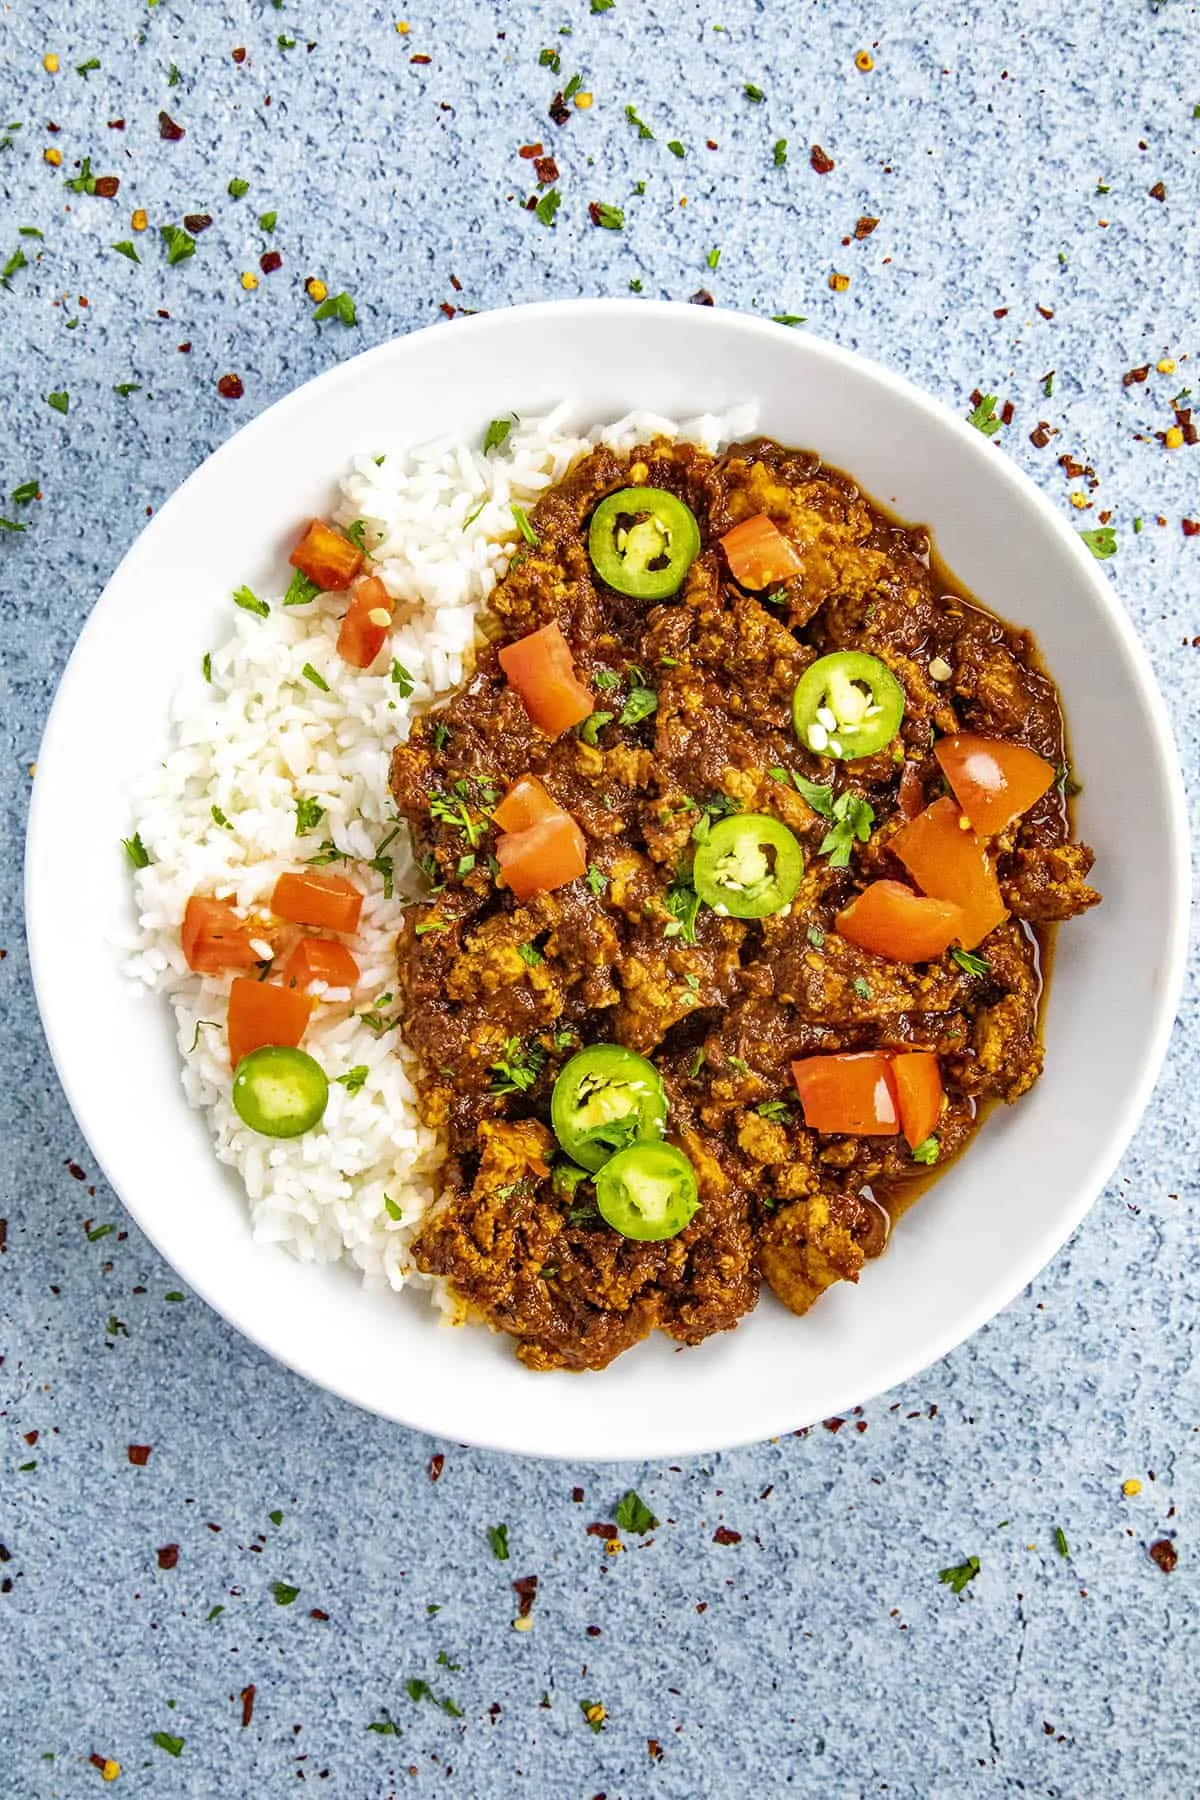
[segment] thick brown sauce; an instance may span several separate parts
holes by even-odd
[[[687,1343],[731,1326],[753,1306],[762,1279],[796,1312],[881,1250],[894,1221],[966,1146],[990,1104],[1019,1099],[1041,1072],[1040,1012],[1054,923],[1094,904],[1087,849],[1073,844],[1063,787],[1055,786],[992,846],[1010,918],[980,945],[989,973],[973,978],[949,957],[914,969],[857,951],[834,931],[835,913],[873,879],[906,877],[887,844],[902,823],[901,772],[917,811],[945,790],[930,748],[936,736],[962,729],[1023,744],[1054,764],[1066,764],[1059,697],[1029,638],[980,606],[933,555],[928,532],[898,522],[815,456],[757,439],[714,460],[691,447],[658,441],[622,458],[604,449],[585,458],[531,513],[537,545],[518,554],[491,602],[502,640],[557,622],[608,720],[588,746],[574,732],[550,741],[537,732],[488,648],[468,684],[394,753],[391,786],[436,892],[407,912],[398,966],[407,1040],[421,1059],[421,1108],[450,1138],[444,1195],[415,1244],[419,1266],[443,1276],[474,1312],[518,1339],[518,1355],[531,1367],[600,1367],[655,1327]],[[556,1072],[582,1042],[618,1041],[655,1059],[671,1100],[670,1132],[698,1169],[702,1209],[678,1239],[636,1244],[607,1228],[589,1203],[555,1188],[547,1102]],[[827,1051],[909,1047],[937,1052],[946,1089],[939,1165],[926,1172],[900,1138],[819,1138],[800,1124],[789,1061]],[[672,929],[671,889],[689,870],[693,822],[714,800],[732,810],[773,813],[804,847],[806,876],[789,912],[749,924],[700,909],[692,942]],[[679,595],[657,607],[615,594],[596,577],[586,553],[587,521],[601,497],[630,484],[665,488],[688,502],[702,527],[702,549]],[[886,661],[906,689],[898,764],[892,748],[835,766],[796,742],[790,711],[794,683],[818,654],[861,649]],[[535,772],[584,830],[596,885],[578,881],[519,907],[488,873],[489,805],[524,772]],[[736,522],[766,512],[799,549],[803,567],[768,606],[730,582],[718,541]],[[819,852],[827,825],[772,767],[869,798],[875,817],[870,839],[839,872]],[[624,727],[619,716],[631,686],[653,686],[657,711]],[[533,1064],[528,1082],[496,1085],[514,1044]],[[787,1129],[758,1113],[765,1101],[788,1105]]]

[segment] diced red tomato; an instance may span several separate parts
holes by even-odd
[[[368,669],[384,646],[392,623],[393,601],[382,581],[377,576],[365,576],[355,581],[348,609],[341,622],[337,642],[337,651],[344,661],[360,669]]]
[[[290,986],[306,987],[310,982],[320,981],[333,988],[351,988],[357,983],[360,971],[357,962],[345,945],[329,939],[306,936],[298,940],[284,968],[284,981]]]
[[[363,562],[363,552],[340,533],[318,519],[313,518],[289,557],[289,562],[327,592],[346,588],[357,574]]]
[[[963,948],[971,950],[1008,916],[985,844],[971,828],[955,801],[945,796],[932,804],[887,842],[889,849],[895,853],[927,896],[957,904],[964,913],[958,937]]]
[[[202,896],[193,896],[187,903],[181,929],[182,948],[189,967],[195,972],[209,974],[232,968],[254,967],[261,959],[251,945],[251,930],[228,902]]]
[[[927,961],[941,956],[963,929],[963,910],[958,904],[917,895],[899,881],[881,880],[872,883],[836,916],[836,930],[846,940],[875,954],[896,961],[914,963]]]
[[[820,1055],[792,1062],[792,1071],[808,1128],[821,1132],[842,1135],[896,1135],[899,1130],[899,1118],[889,1059],[878,1052]]]
[[[593,697],[589,689],[579,681],[568,644],[558,624],[552,623],[499,650],[499,661],[510,684],[519,694],[533,723],[549,736],[558,736],[587,717],[593,709]]]
[[[910,1147],[914,1150],[936,1132],[942,1109],[943,1090],[938,1057],[930,1052],[906,1052],[892,1057],[892,1074],[898,1105],[901,1129]]]
[[[271,910],[279,917],[299,924],[350,933],[357,929],[363,901],[363,894],[344,878],[306,870],[301,873],[286,873],[280,876],[271,899]]]
[[[940,739],[934,746],[935,755],[961,809],[976,831],[987,837],[1002,832],[1048,790],[1054,779],[1054,766],[1025,746],[972,734],[961,734]]]
[[[556,803],[538,778],[529,773],[518,778],[492,813],[493,818],[503,831],[510,832],[522,831],[563,810]]]
[[[311,998],[293,989],[240,976],[232,982],[229,1002],[227,1036],[230,1061],[235,1068],[242,1059],[253,1051],[267,1045],[299,1046],[315,1003]]]
[[[762,590],[789,579],[802,571],[803,562],[796,548],[766,514],[759,514],[740,522],[721,538],[730,573],[741,585],[756,590]]]
[[[586,842],[579,826],[569,812],[558,811],[523,830],[503,834],[496,840],[495,853],[500,866],[500,882],[508,886],[518,900],[524,901],[539,893],[551,891],[583,875],[587,867]]]

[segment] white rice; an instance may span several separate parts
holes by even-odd
[[[410,1064],[396,1016],[394,946],[405,898],[419,890],[406,828],[397,825],[387,782],[391,748],[407,737],[414,715],[458,685],[473,665],[485,603],[519,541],[511,503],[527,508],[586,450],[601,441],[624,450],[657,434],[718,447],[754,428],[752,406],[681,423],[639,412],[582,436],[568,429],[565,403],[543,418],[515,420],[503,448],[485,457],[479,448],[449,439],[414,448],[383,446],[356,458],[343,480],[337,520],[364,519],[377,573],[400,605],[380,672],[360,672],[343,663],[334,649],[345,596],[332,595],[289,609],[273,594],[267,618],[230,606],[229,635],[211,654],[211,682],[198,671],[184,678],[171,709],[171,742],[164,760],[132,795],[131,819],[152,861],[134,876],[138,929],[125,961],[132,980],[165,996],[174,1009],[185,1096],[207,1115],[217,1156],[242,1177],[255,1239],[283,1245],[304,1261],[350,1260],[368,1280],[399,1288],[415,1275],[408,1248],[435,1193],[444,1145],[418,1117]],[[249,1131],[233,1109],[225,1033],[230,976],[197,976],[187,969],[179,939],[184,907],[196,892],[231,899],[240,912],[265,907],[279,876],[331,845],[346,859],[330,863],[365,893],[361,927],[351,945],[362,974],[356,990],[324,993],[303,1040],[331,1080],[329,1105],[320,1125],[298,1139],[276,1140]],[[297,801],[316,801],[325,811],[312,830],[297,836]],[[411,696],[390,677],[394,657],[412,679]],[[373,862],[393,831],[386,852],[393,890]],[[366,1078],[353,1090],[338,1078],[364,1067]],[[328,683],[327,693],[302,673],[306,664]]]

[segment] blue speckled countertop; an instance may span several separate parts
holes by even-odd
[[[858,1418],[682,1467],[553,1467],[437,1444],[360,1414],[272,1364],[186,1295],[93,1173],[48,1061],[30,993],[18,894],[25,810],[41,725],[79,624],[146,516],[208,452],[260,408],[341,357],[454,310],[577,293],[662,295],[807,318],[809,329],[881,358],[965,412],[976,388],[1013,407],[999,440],[1081,527],[1112,522],[1120,548],[1107,566],[1164,684],[1195,795],[1200,643],[1200,449],[1168,439],[1200,353],[1200,9],[1182,0],[979,7],[663,0],[418,1],[403,20],[375,4],[25,4],[0,7],[0,359],[5,395],[0,532],[2,790],[0,884],[0,1796],[235,1796],[443,1792],[470,1797],[928,1796],[1183,1796],[1196,1793],[1198,1389],[1195,1356],[1200,1043],[1194,978],[1155,1102],[1117,1178],[1045,1276],[974,1341]],[[589,1532],[633,1485],[662,1523],[615,1554]],[[540,141],[556,161],[557,223],[522,210],[540,171],[517,150]],[[307,277],[354,297],[358,323],[314,322]],[[169,266],[160,227],[199,214],[195,254]],[[516,1633],[513,1580],[537,1574],[532,1630]],[[578,70],[581,101],[559,128],[547,108]],[[973,1556],[981,1568],[959,1598],[937,1573]],[[622,232],[593,225],[589,201],[624,209]],[[495,1560],[486,1529],[504,1521],[512,1557]]]

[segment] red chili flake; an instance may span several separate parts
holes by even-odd
[[[578,1504],[582,1503],[585,1497],[585,1490],[581,1487],[577,1486],[572,1488],[572,1499],[574,1503]]]
[[[236,47],[231,51],[232,60],[237,64],[243,64],[246,59],[246,49],[243,47]]]
[[[456,310],[452,303],[444,301],[439,304],[439,309],[447,318],[454,319]]]
[[[184,216],[183,222],[186,229],[193,234],[198,234],[208,229],[212,223],[212,216],[207,214],[199,213]]]
[[[61,126],[55,122],[51,121],[47,121],[46,126],[47,131],[53,134],[61,132]]]
[[[452,272],[449,277],[452,288],[457,292],[461,293],[463,290],[463,285]]]
[[[108,129],[125,130],[125,119],[122,117],[110,120],[107,123]]]
[[[164,111],[160,111],[158,117],[160,138],[167,141],[179,141],[185,134],[185,129],[176,122]]]
[[[329,1618],[328,1613],[323,1610],[318,1608],[310,1609],[309,1617],[319,1622],[327,1622]]]
[[[1200,520],[1194,520],[1190,518],[1182,518],[1181,523],[1184,537],[1200,536]],[[0,1232],[0,1249],[3,1249],[3,1239],[2,1232]],[[1,1228],[4,1221],[0,1221]]]
[[[1049,320],[1053,319],[1054,315],[1054,309],[1045,307],[1038,304],[1035,309],[1044,319]]]
[[[1011,423],[1014,415],[1014,407],[1012,401],[1006,401],[1003,406],[1000,415],[1002,424],[1007,425]]]
[[[698,1615],[703,1615],[708,1609],[708,1602],[698,1602],[695,1609]]]
[[[1122,384],[1126,387],[1146,382],[1150,371],[1149,364],[1127,371],[1122,377]]]
[[[191,341],[186,341],[181,343],[177,346],[177,350],[181,353],[187,354],[191,352],[192,346]]]
[[[1030,441],[1036,448],[1043,448],[1047,446],[1052,436],[1058,435],[1058,430],[1050,425],[1048,421],[1039,421],[1035,429],[1030,435]]]
[[[1167,196],[1165,186],[1163,182],[1159,180],[1148,190],[1149,196],[1160,202],[1165,202]]]
[[[869,237],[876,229],[880,221],[878,217],[864,215],[857,220],[854,230],[854,238],[861,241]]]
[[[432,1482],[436,1482],[440,1479],[444,1469],[445,1457],[444,1453],[436,1453],[430,1458],[427,1469],[428,1477]]]
[[[999,320],[1007,316],[1009,309],[1005,307],[994,309],[993,317]]]
[[[690,297],[690,304],[710,307],[715,305],[714,298],[709,290],[702,288]]]
[[[857,1433],[861,1434],[866,1432],[868,1428],[868,1422],[865,1420],[859,1420],[856,1424],[855,1428]]]
[[[410,57],[410,63],[418,65],[429,65],[432,61],[431,56],[424,54],[415,54]]]
[[[572,115],[565,102],[561,91],[555,94],[548,110],[549,116],[556,125],[561,127],[567,123]]]
[[[37,1443],[39,1436],[39,1431],[36,1429],[24,1434],[24,1440],[30,1447]]]
[[[131,1464],[137,1466],[145,1466],[148,1462],[152,1452],[152,1446],[130,1444],[127,1448],[128,1459]]]
[[[545,187],[553,185],[559,179],[559,168],[553,156],[542,156],[535,160],[535,173],[539,186]]]
[[[176,1543],[160,1547],[156,1553],[159,1568],[163,1570],[173,1570],[178,1564],[180,1546]]]
[[[78,1164],[71,1160],[66,1160],[64,1165],[75,1180],[82,1182],[86,1181],[86,1173]]]
[[[607,1542],[616,1540],[619,1534],[616,1525],[606,1522],[593,1522],[586,1527],[586,1534],[597,1537]]]
[[[248,1684],[241,1692],[240,1697],[242,1705],[242,1729],[247,1728],[251,1723],[256,1692],[255,1684]]]
[[[708,139],[706,142],[706,147],[711,151],[715,151],[719,146],[717,140]]]
[[[96,196],[104,198],[113,198],[119,190],[120,184],[119,178],[113,175],[107,175],[96,178],[94,186],[94,192]]]
[[[823,1425],[826,1430],[834,1434],[841,1430],[845,1422],[843,1418],[836,1416],[823,1421]]]
[[[170,318],[169,310],[160,308],[156,311],[158,317],[165,320]]]
[[[7,1220],[0,1217],[0,1253],[5,1253],[7,1246]]]
[[[282,265],[283,260],[280,252],[276,250],[269,250],[260,256],[260,268],[265,275],[277,271]]]
[[[1178,1553],[1174,1544],[1168,1539],[1163,1538],[1149,1545],[1148,1555],[1164,1573],[1171,1573],[1175,1568],[1178,1561]]]
[[[596,1625],[588,1625],[586,1628],[586,1634],[591,1638],[599,1638],[602,1634],[601,1628]]]
[[[78,298],[78,303],[80,307],[86,309],[90,303],[87,297],[80,295]],[[91,1193],[93,1190],[89,1190]]]
[[[537,1594],[539,1579],[535,1574],[515,1579],[511,1585],[518,1598],[518,1616],[524,1618],[530,1614]]]
[[[823,175],[833,171],[836,165],[833,161],[819,144],[813,144],[810,151],[810,165],[816,173]]]
[[[742,1541],[741,1534],[724,1526],[719,1526],[714,1532],[712,1542],[724,1546],[737,1544]]]
[[[647,1738],[647,1745],[648,1754],[652,1762],[658,1762],[662,1760],[664,1752],[660,1743],[656,1738]]]
[[[239,376],[233,372],[220,378],[217,384],[218,391],[225,399],[240,399],[244,393],[244,386]]]
[[[524,210],[531,211],[535,211],[538,204],[538,199],[536,194],[531,194],[523,204]]]
[[[519,157],[526,160],[533,160],[543,154],[544,147],[542,142],[520,146],[518,153]]]

